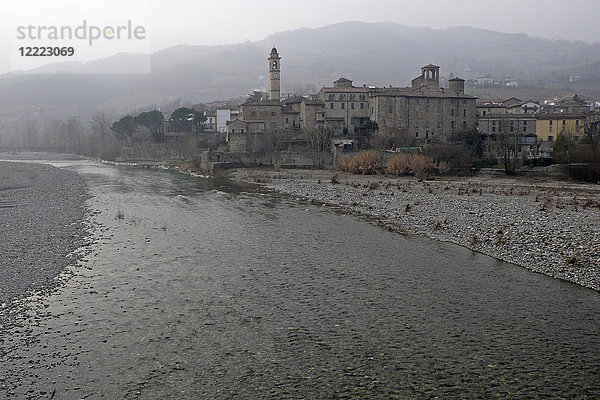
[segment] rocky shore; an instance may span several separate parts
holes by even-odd
[[[0,167],[0,244],[0,318],[10,306],[11,300],[21,297],[34,290],[51,288],[55,284],[55,279],[72,260],[70,254],[82,245],[85,232],[84,222],[85,202],[89,195],[85,181],[75,173],[43,164],[12,162],[2,161]]]
[[[342,208],[346,212],[362,215],[390,230],[406,235],[422,235],[435,240],[450,242],[558,279],[569,281],[596,290],[600,290],[600,186],[539,179],[516,179],[485,177],[459,178],[439,178],[435,180],[420,180],[410,177],[395,178],[379,176],[359,176],[330,171],[292,170],[281,171],[240,169],[230,172],[231,179],[260,184],[283,193],[304,199]]]

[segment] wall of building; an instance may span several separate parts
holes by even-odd
[[[282,126],[282,115],[281,104],[278,102],[254,102],[249,104],[243,104],[240,108],[240,118],[244,121],[261,121],[265,122],[267,131],[273,131]]]
[[[370,104],[372,112],[371,119],[378,123],[380,130],[405,129],[411,137],[421,140],[434,140],[444,142],[454,132],[474,129],[476,125],[475,106],[475,98],[465,97],[442,97],[436,94],[429,96],[425,94],[417,96],[406,95],[390,91],[390,93],[374,93],[371,97]]]
[[[223,133],[227,132],[227,122],[231,120],[231,110],[227,109],[217,109],[216,112],[216,119],[217,131]]]
[[[507,115],[503,117],[496,115],[489,115],[485,117],[479,117],[478,124],[479,132],[485,135],[493,135],[498,133],[502,124],[506,122],[509,132],[514,132],[523,135],[537,135],[537,120],[534,116],[514,115]]]
[[[576,136],[582,136],[585,123],[585,116],[582,115],[578,116],[544,116],[538,117],[536,128],[536,133],[539,140],[554,142],[561,132],[566,132],[571,133]]]
[[[319,99],[325,103],[325,109],[326,117],[331,118],[343,119],[343,127],[350,133],[354,133],[357,128],[361,127],[361,119],[364,125],[370,118],[369,105],[369,92],[368,88],[343,87],[336,87],[334,88],[323,88],[319,94]]]
[[[316,104],[312,103],[302,102],[301,105],[301,128],[304,129],[310,130],[324,127],[325,115],[325,104]]]

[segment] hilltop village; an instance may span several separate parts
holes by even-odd
[[[282,80],[285,76],[284,64],[277,48],[273,47],[267,57],[268,88],[265,93],[256,91],[238,106],[224,102],[201,106],[203,121],[200,129],[194,128],[194,115],[189,115],[190,124],[176,124],[167,115],[164,130],[166,148],[192,134],[197,134],[199,139],[198,154],[202,154],[205,169],[227,168],[253,159],[253,164],[277,164],[294,166],[331,165],[343,154],[368,149],[380,150],[387,155],[398,152],[421,152],[433,149],[433,158],[440,158],[439,153],[456,152],[456,145],[475,146],[472,156],[489,166],[505,163],[503,154],[508,152],[515,165],[526,162],[537,164],[538,159],[550,159],[553,148],[561,133],[575,144],[582,140],[586,127],[597,130],[598,116],[596,104],[576,94],[562,98],[534,101],[515,98],[503,99],[484,99],[465,93],[465,80],[458,77],[447,79],[447,87],[441,87],[440,65],[426,64],[409,87],[355,85],[351,79],[341,77],[313,94],[282,96]],[[152,157],[152,152],[136,150],[135,145],[122,153],[123,159],[138,159]],[[456,160],[448,159],[452,167],[465,167],[464,155],[459,154]],[[212,136],[219,139],[207,142],[205,137]],[[442,158],[451,158],[445,153]]]

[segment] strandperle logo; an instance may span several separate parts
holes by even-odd
[[[88,24],[87,20],[83,20],[82,24],[74,27],[67,25],[60,26],[44,25],[37,25],[17,26],[17,40],[85,40],[91,47],[95,41],[102,40],[142,40],[146,39],[146,29],[140,25],[134,25],[130,19],[125,25],[112,25],[100,26]]]

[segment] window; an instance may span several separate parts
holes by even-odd
[[[360,109],[364,109],[364,103],[360,103]]]
[[[579,126],[579,120],[576,120],[576,126]]]
[[[566,120],[562,120],[562,122],[563,128],[566,124]]]
[[[415,137],[418,138],[419,137],[419,133],[417,132],[415,132]]]
[[[334,103],[330,103],[330,109],[334,109],[335,108],[335,104]]]
[[[455,110],[453,107],[451,110],[451,116],[455,116]]]
[[[455,103],[455,99],[453,98],[450,99],[451,104],[454,104]]]
[[[486,111],[483,111],[483,116],[487,115],[486,114]]]
[[[340,97],[340,101],[344,101],[346,99],[346,95],[345,94],[341,94]]]
[[[401,118],[398,122],[398,127],[401,128],[402,128],[403,124],[402,126],[402,120]]]
[[[271,112],[271,116],[275,116],[275,112]]]
[[[393,113],[393,106],[391,105],[389,105],[389,113]]]
[[[467,100],[465,99],[463,99],[463,105],[466,105],[467,104]]]
[[[345,109],[345,103],[341,103],[341,109]]]
[[[419,112],[419,105],[416,105],[415,107],[415,111],[418,112]]]
[[[437,123],[437,127],[438,129],[441,128],[441,123],[439,120]]]
[[[273,69],[277,69],[277,61],[274,61],[273,64]]]
[[[355,109],[355,104],[353,103],[351,103],[351,109]]]
[[[417,104],[420,103],[420,99],[418,96],[416,99]]]
[[[430,99],[428,98],[426,98],[426,103],[429,104]]]
[[[553,128],[551,125],[549,128],[549,132],[553,132]]]
[[[467,128],[467,122],[465,121],[463,121],[463,130],[466,130]]]
[[[551,126],[553,125],[553,121],[551,119],[549,122],[550,127]]]
[[[232,129],[232,133],[235,133],[235,129]]]
[[[329,94],[328,98],[331,102],[331,100],[335,100],[335,96],[333,94]]]
[[[554,141],[554,137],[552,136],[548,136],[548,141],[553,142]]]
[[[415,127],[418,128],[419,128],[419,120],[416,120],[415,123]]]
[[[294,126],[295,127],[296,126],[295,121],[294,119],[292,122],[293,127]]]
[[[425,126],[428,130],[429,126],[429,122],[430,121],[426,120],[425,125]]]
[[[492,132],[496,132],[496,127],[494,126],[492,126],[491,130]]]
[[[455,129],[455,121],[451,121],[451,129]]]
[[[354,94],[350,94],[349,98],[351,101],[355,100],[355,95]]]
[[[285,120],[286,124],[289,123],[289,118],[288,120],[287,116]]]
[[[463,109],[463,116],[466,117],[467,117],[467,109]]]

